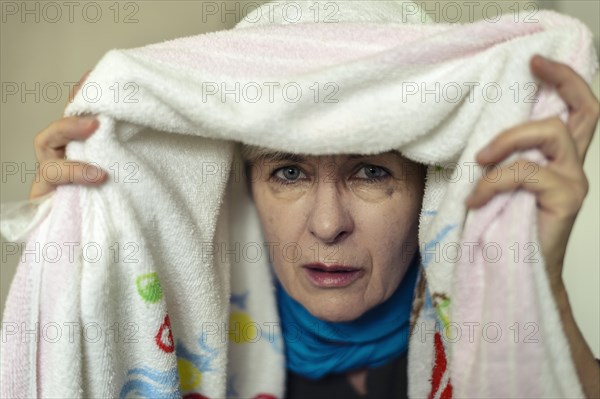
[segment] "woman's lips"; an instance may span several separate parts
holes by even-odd
[[[303,269],[311,283],[318,287],[344,287],[349,285],[360,277],[365,273],[362,269],[356,267],[343,265],[327,265],[319,263],[312,263],[303,266]]]

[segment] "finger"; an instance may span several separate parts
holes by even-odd
[[[477,184],[472,192],[466,200],[466,205],[471,208],[478,208],[484,205],[496,195],[500,193],[513,191],[519,189],[524,189],[536,194],[538,207],[564,218],[574,216],[579,210],[588,191],[588,182],[583,173],[575,179],[565,177],[546,167],[540,166],[530,161],[520,159],[511,164],[499,168],[497,173],[485,175]],[[534,164],[538,166],[533,168]]]
[[[73,140],[82,140],[87,138],[97,129],[99,122],[93,117],[75,117],[66,117],[54,122],[45,129],[36,135],[34,139],[34,146],[37,160],[40,162],[53,158],[60,158],[64,157],[64,150],[67,143]]]
[[[38,163],[38,171],[36,175],[36,179],[30,191],[30,199],[36,198],[49,192],[55,189],[57,185],[69,184],[98,185],[107,180],[108,173],[92,163],[55,159]]]
[[[67,103],[65,106],[65,108],[72,102],[75,96],[80,89],[84,82],[87,78],[89,75],[92,69],[88,69],[82,76],[76,85],[73,86],[70,90]]]
[[[600,103],[587,83],[580,75],[567,65],[562,63],[553,61],[541,56],[537,55],[531,58],[531,66],[532,72],[544,82],[555,87],[559,95],[567,105],[569,109],[569,115],[567,123],[567,127],[574,139],[579,157],[583,160],[593,136],[600,114]]]
[[[476,154],[476,160],[481,164],[499,163],[513,153],[534,148],[538,148],[550,162],[548,167],[567,175],[574,169],[580,169],[581,162],[576,149],[574,141],[570,136],[563,122],[557,116],[543,120],[532,121],[510,128],[497,136]]]

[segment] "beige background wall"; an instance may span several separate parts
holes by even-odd
[[[32,141],[35,134],[61,115],[66,101],[69,82],[76,82],[86,69],[92,68],[104,53],[113,48],[128,48],[179,37],[230,28],[242,15],[243,7],[250,2],[242,2],[237,14],[228,15],[223,23],[216,17],[208,17],[203,23],[203,2],[198,1],[121,1],[73,2],[74,6],[65,5],[63,1],[53,2],[60,6],[62,15],[58,15],[55,8],[42,2],[28,1],[27,6],[33,13],[22,15],[22,2],[1,1],[2,17],[0,24],[0,78],[5,96],[5,88],[14,83],[32,89],[39,82],[38,99],[31,93],[22,100],[19,95],[2,97],[0,115],[0,154],[3,167],[13,162],[24,163],[30,171],[35,165]],[[600,220],[598,209],[600,202],[599,138],[597,133],[584,166],[591,184],[591,189],[577,222],[570,242],[564,274],[577,321],[596,356],[600,358],[600,249],[599,240]],[[477,2],[473,19],[479,19],[487,2],[500,5],[504,13],[512,13],[519,7],[531,10],[541,7],[554,9],[581,19],[593,30],[597,46],[599,42],[600,10],[598,1],[524,1]],[[32,180],[31,174],[22,179],[3,175],[0,198],[2,202],[26,199]],[[5,256],[5,242],[2,238],[2,259],[0,291],[0,308],[4,310],[4,303],[16,265],[17,256]],[[427,10],[437,20],[456,17],[446,2],[426,1]],[[469,22],[468,7],[461,7],[460,22]],[[597,97],[599,84],[597,75],[593,86]],[[62,87],[62,94],[49,89],[57,86]],[[488,17],[493,17],[495,8],[488,8]],[[49,91],[43,93],[44,85]],[[73,7],[71,16],[68,7]]]

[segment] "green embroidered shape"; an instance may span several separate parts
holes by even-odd
[[[434,298],[435,306],[438,316],[444,325],[444,329],[448,327],[450,321],[448,316],[450,303],[450,299],[444,294],[439,294],[435,293],[433,296]]]
[[[146,301],[152,303],[156,303],[161,299],[163,294],[158,277],[156,272],[150,273],[138,276],[136,280],[136,284],[137,290],[140,296]]]

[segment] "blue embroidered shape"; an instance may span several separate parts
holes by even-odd
[[[435,255],[435,251],[439,251],[436,247],[439,242],[446,237],[449,232],[457,226],[456,224],[450,224],[443,227],[437,234],[435,238],[429,241],[425,244],[424,249],[421,253],[422,266],[427,267],[430,261],[432,256]]]
[[[147,367],[132,368],[128,372],[129,380],[123,386],[118,397],[122,399],[127,398],[128,393],[132,393],[135,397],[154,398],[162,398],[177,399],[181,398],[177,367],[174,367],[167,371],[158,371]]]
[[[176,348],[177,353],[177,357],[190,361],[200,372],[211,371],[213,370],[212,366],[212,362],[215,358],[217,354],[217,350],[209,347],[205,342],[205,333],[203,333],[199,339],[199,344],[200,348],[207,352],[207,355],[200,355],[193,353],[185,347],[182,343],[178,341]]]
[[[235,294],[231,294],[230,301],[231,304],[234,304],[240,308],[240,309],[245,310],[246,308],[246,302],[248,294],[248,293],[247,289],[244,293],[236,295]]]
[[[227,380],[226,396],[227,398],[238,397],[238,394],[236,389],[235,388],[235,381],[236,375],[231,375]]]
[[[180,399],[182,396],[180,388],[179,371],[178,369],[181,364],[181,360],[185,360],[189,362],[190,367],[195,368],[200,373],[208,371],[213,371],[212,363],[217,355],[217,350],[209,347],[205,342],[205,334],[203,333],[199,339],[199,347],[207,353],[203,355],[196,354],[187,349],[181,341],[177,341],[176,348],[176,352],[179,365],[165,372],[155,370],[148,367],[134,368],[129,370],[127,374],[129,378],[122,387],[119,395],[120,399],[125,399],[129,393],[132,397]],[[190,370],[182,370],[185,372]]]
[[[284,349],[283,346],[283,338],[281,334],[279,333],[273,333],[272,337],[271,335],[270,337],[270,333],[267,339],[271,346],[277,353],[282,354]]]

